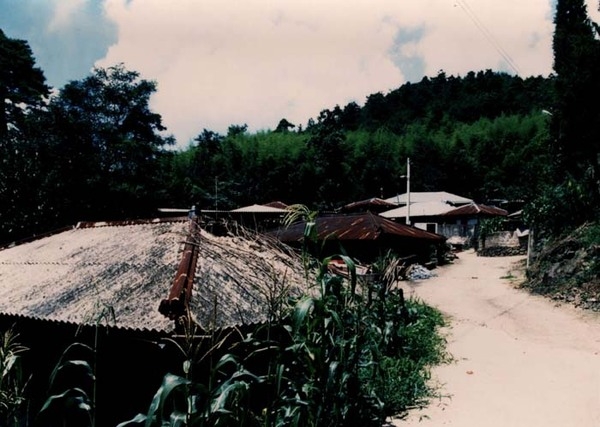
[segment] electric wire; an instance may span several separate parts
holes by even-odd
[[[462,9],[473,22],[476,26],[502,57],[506,62],[513,70],[517,75],[521,74],[517,65],[506,51],[502,47],[493,36],[489,30],[485,26],[477,16],[466,1],[467,0],[456,0],[456,4]]]

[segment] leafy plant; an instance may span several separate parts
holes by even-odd
[[[28,381],[23,374],[21,363],[21,354],[29,350],[18,342],[19,335],[12,328],[5,331],[0,337],[0,418],[1,424],[8,427],[13,426],[18,426],[22,409],[25,402],[25,391]]]
[[[49,381],[49,396],[38,413],[38,424],[48,427],[53,426],[94,427],[95,398],[94,393],[96,380],[93,368],[93,361],[95,357],[95,349],[85,344],[77,342],[68,346],[63,353],[51,374]]]
[[[81,342],[72,343],[62,353],[50,376],[48,392],[49,396],[44,403],[38,414],[38,422],[45,427],[57,426],[66,427],[70,426],[77,427],[95,427],[96,421],[96,372],[99,326],[102,322],[116,324],[116,319],[113,307],[99,302],[96,307],[94,336],[93,347]]]

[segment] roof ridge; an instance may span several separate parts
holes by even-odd
[[[125,226],[138,225],[142,225],[163,223],[186,222],[189,218],[186,216],[182,216],[178,217],[172,217],[160,218],[146,219],[124,220],[95,221],[79,221],[75,227],[75,229],[88,228],[113,227]]]

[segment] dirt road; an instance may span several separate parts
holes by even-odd
[[[436,277],[416,282],[401,282],[406,294],[417,297],[448,315],[450,326],[445,329],[448,341],[448,350],[453,358],[452,362],[434,368],[431,380],[439,384],[442,397],[432,400],[427,408],[413,410],[405,420],[393,420],[394,426],[526,427],[600,427],[600,314],[586,313],[565,305],[559,306],[552,301],[520,290],[515,286],[523,276],[523,257],[478,257],[472,250],[458,253],[459,258],[453,264],[436,269]]]

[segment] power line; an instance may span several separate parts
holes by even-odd
[[[461,8],[468,16],[482,33],[507,63],[515,72],[518,76],[520,73],[517,65],[510,56],[502,47],[496,40],[470,7],[466,0],[456,0],[456,4],[461,7]]]

